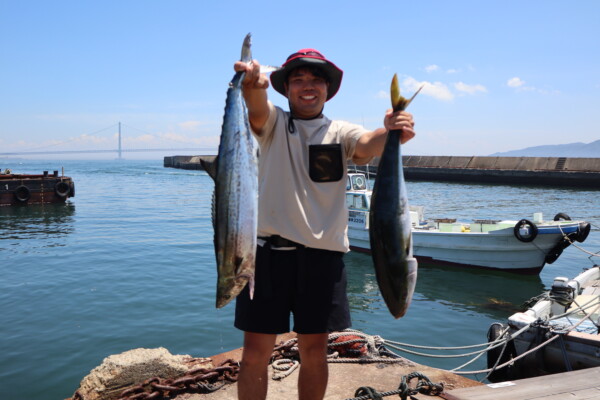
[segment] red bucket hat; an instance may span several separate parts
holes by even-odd
[[[327,96],[328,101],[336,94],[340,87],[343,74],[343,71],[330,61],[325,58],[320,52],[314,49],[301,49],[298,52],[291,54],[281,68],[271,73],[270,78],[271,83],[274,89],[282,95],[286,96],[285,89],[285,83],[290,72],[297,67],[307,66],[318,67],[326,74],[329,82],[329,86]]]

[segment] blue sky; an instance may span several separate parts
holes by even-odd
[[[124,148],[201,147],[217,150],[226,91],[245,33],[253,33],[253,56],[263,64],[280,65],[290,53],[309,46],[318,49],[345,71],[341,90],[324,108],[329,118],[349,120],[373,129],[380,126],[389,102],[389,84],[394,73],[398,73],[404,95],[411,95],[420,83],[426,86],[409,108],[416,118],[417,137],[403,148],[404,155],[482,155],[540,145],[596,141],[600,133],[600,1],[370,1],[238,2],[125,0],[115,1],[0,1],[0,152],[61,149],[115,149],[117,125],[121,121]],[[269,88],[269,97],[276,105],[287,106],[284,98]],[[187,152],[168,152],[164,154],[129,154],[129,158],[150,158]],[[105,154],[96,157],[115,158]]]

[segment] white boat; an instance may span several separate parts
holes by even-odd
[[[438,265],[456,267],[471,267],[509,271],[519,273],[538,274],[546,264],[556,261],[564,249],[574,241],[584,242],[590,232],[590,224],[584,221],[571,221],[567,215],[560,213],[556,215],[553,221],[544,221],[542,213],[535,213],[532,219],[510,220],[475,220],[471,222],[459,222],[454,219],[444,219],[424,220],[424,206],[411,206],[410,211],[412,226],[413,252],[421,265]],[[346,203],[349,213],[348,235],[351,249],[360,252],[370,252],[370,242],[368,225],[371,191],[368,187],[366,175],[362,173],[348,173]]]
[[[593,367],[600,367],[600,265],[595,265],[570,280],[565,277],[556,277],[551,289],[538,297],[536,303],[526,311],[516,313],[508,318],[508,324],[493,323],[488,333],[488,341],[510,340],[504,351],[499,347],[488,353],[488,367],[507,365],[490,374],[490,381],[499,381],[524,378]]]

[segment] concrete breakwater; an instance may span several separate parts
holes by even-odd
[[[403,156],[404,173],[407,180],[442,181],[492,183],[583,187],[600,189],[600,158],[534,157],[494,157],[472,156],[408,156]],[[199,159],[214,159],[214,155],[210,156],[173,156],[164,158],[164,167],[188,169],[202,169]],[[369,172],[376,173],[379,159],[375,159],[368,167],[357,167],[360,171],[368,168]]]

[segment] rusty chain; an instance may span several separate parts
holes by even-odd
[[[219,389],[229,382],[236,382],[239,369],[239,363],[230,359],[225,361],[219,366],[213,369],[201,368],[193,369],[180,377],[168,379],[164,379],[157,377],[150,378],[139,385],[124,390],[118,400],[138,400],[161,399],[171,398],[182,393],[208,393],[213,392]],[[75,395],[72,399],[76,400]]]

